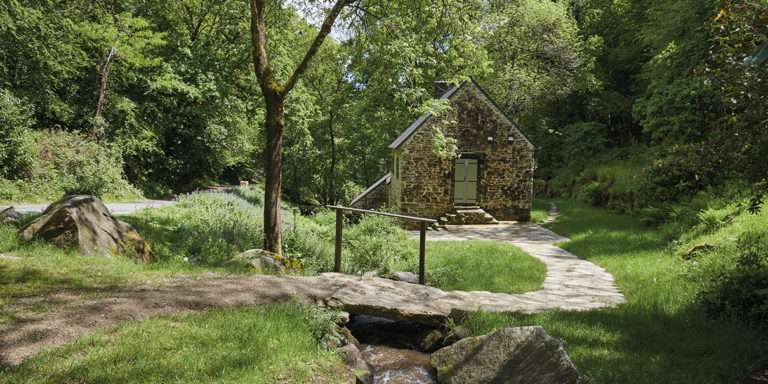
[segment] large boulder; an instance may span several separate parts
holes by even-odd
[[[64,247],[77,247],[81,253],[88,255],[101,255],[109,257],[124,255],[142,262],[150,262],[152,258],[150,247],[132,226],[113,217],[105,205],[97,197],[86,195],[77,195],[66,197],[52,204],[37,218],[19,231],[22,238],[28,241],[35,239],[43,240]]]
[[[22,218],[23,218],[23,214],[16,211],[14,207],[9,207],[0,211],[0,224],[5,224],[18,225]]]
[[[517,384],[580,384],[580,376],[563,347],[560,341],[550,336],[539,326],[526,327],[506,328],[487,335],[463,339],[432,354],[432,362],[438,372],[438,381],[442,383],[461,384],[504,383]]]

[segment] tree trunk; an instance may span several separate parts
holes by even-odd
[[[282,166],[282,159],[284,120],[284,97],[278,94],[267,94],[266,99],[267,112],[265,126],[266,145],[265,150],[265,176],[266,180],[264,208],[264,228],[265,234],[264,249],[282,256],[281,214],[280,209]]]
[[[98,96],[93,122],[91,135],[95,138],[101,139],[101,134],[99,126],[105,97],[106,87],[109,75],[110,65],[117,53],[117,49],[116,46],[112,46],[102,67],[100,72],[100,76]]]
[[[336,165],[337,161],[336,156],[336,151],[334,129],[334,113],[332,109],[329,113],[328,125],[330,144],[330,167],[328,185],[328,198],[332,204],[338,204],[338,194],[336,190],[335,182],[336,172]]]

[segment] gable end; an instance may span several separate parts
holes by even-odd
[[[469,81],[465,81],[447,91],[440,99],[449,99],[457,93],[463,87],[470,82],[479,90],[486,103],[490,105],[492,110],[502,117],[504,122],[517,131],[531,148],[536,148],[527,136],[519,128],[501,109],[496,103],[478,83],[471,76]],[[413,122],[402,134],[389,145],[389,149],[398,149],[422,126],[433,116],[431,113],[426,113]]]

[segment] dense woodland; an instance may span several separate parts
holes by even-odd
[[[14,321],[16,299],[58,292],[125,287],[178,275],[263,273],[230,262],[246,249],[266,248],[298,274],[313,275],[334,269],[336,214],[326,209],[301,211],[303,207],[349,201],[390,167],[389,143],[419,115],[445,113],[449,105],[434,98],[434,82],[476,79],[537,147],[533,220],[572,240],[558,245],[612,273],[627,302],[615,308],[591,311],[555,311],[534,315],[478,312],[461,323],[475,336],[508,326],[539,325],[566,342],[573,360],[594,383],[737,383],[751,372],[766,372],[768,305],[768,139],[768,0],[0,0],[0,203],[49,202],[71,193],[96,194],[109,201],[177,197],[174,205],[121,216],[145,237],[156,258],[152,264],[137,264],[125,258],[72,257],[78,252],[20,239],[16,225],[34,219],[35,213],[0,228],[0,326]],[[183,318],[140,324],[70,345],[13,369],[0,363],[0,382],[161,382],[255,378],[257,382],[285,381],[283,367],[294,369],[294,382],[329,373],[301,363],[315,359],[331,368],[341,361],[318,346],[316,327],[335,327],[333,320],[314,321],[305,308],[291,305]],[[524,292],[535,290],[543,282],[546,267],[510,244],[447,241],[429,244],[427,282],[445,290]],[[417,271],[416,242],[391,220],[371,215],[344,223],[344,273]],[[243,363],[243,351],[270,345],[268,358],[253,366]],[[213,193],[190,193],[215,183],[232,185],[243,179],[254,184]],[[436,134],[435,150],[450,154],[450,139]],[[167,354],[171,340],[183,354]],[[559,216],[549,216],[552,205],[560,208]],[[252,331],[266,323],[264,335]],[[209,340],[211,329],[224,332]]]
[[[744,64],[768,35],[768,3],[764,1],[610,1],[606,0],[514,1],[463,0],[459,1],[360,1],[349,4],[286,100],[283,191],[292,201],[342,202],[384,173],[388,160],[387,145],[417,114],[442,108],[431,97],[435,79],[458,81],[471,75],[480,81],[538,146],[539,193],[580,194],[596,202],[633,210],[691,195],[697,191],[736,180],[748,185],[766,177],[762,160],[768,156],[766,74],[768,67]],[[253,70],[249,4],[243,1],[8,1],[0,3],[0,95],[2,127],[0,199],[9,200],[39,195],[43,181],[65,191],[96,188],[115,195],[139,193],[120,182],[120,173],[145,196],[159,196],[188,191],[212,183],[262,178],[264,100]],[[312,1],[297,1],[290,7],[268,2],[268,49],[276,77],[284,79],[299,64],[326,10]],[[50,148],[71,148],[73,153],[52,155]],[[123,169],[109,168],[118,161]]]

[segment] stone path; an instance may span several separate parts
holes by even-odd
[[[158,208],[169,205],[175,204],[175,201],[157,200],[143,200],[143,201],[119,203],[105,203],[105,204],[112,214],[118,215],[123,214],[130,214],[148,208]],[[49,204],[38,204],[17,203],[13,204],[0,205],[0,211],[8,207],[13,206],[18,212],[25,213],[41,213],[47,208]]]
[[[585,310],[616,306],[625,302],[624,297],[616,286],[612,275],[602,268],[567,251],[554,245],[568,239],[535,224],[502,223],[498,225],[476,226],[449,226],[444,230],[428,233],[427,240],[493,240],[511,243],[543,262],[548,269],[542,290],[520,294],[506,294],[483,292],[450,292],[449,295],[457,298],[456,307],[467,310],[502,311],[532,313],[550,310]]]
[[[430,240],[459,240],[482,239],[510,242],[543,261],[549,269],[542,290],[523,294],[508,294],[484,292],[443,291],[437,288],[373,277],[362,277],[331,273],[310,277],[250,275],[224,276],[213,274],[195,277],[178,278],[161,283],[149,284],[119,290],[109,289],[87,292],[63,292],[20,299],[4,308],[17,318],[0,327],[0,364],[15,365],[44,349],[63,345],[86,333],[125,321],[134,321],[165,314],[298,300],[338,308],[349,312],[412,320],[428,324],[437,324],[456,314],[478,310],[533,313],[549,310],[586,310],[617,305],[624,302],[623,296],[614,285],[612,276],[601,268],[552,245],[564,238],[535,225],[502,224],[482,227],[452,227],[445,231],[428,233]],[[43,307],[51,310],[40,313],[33,309]]]

